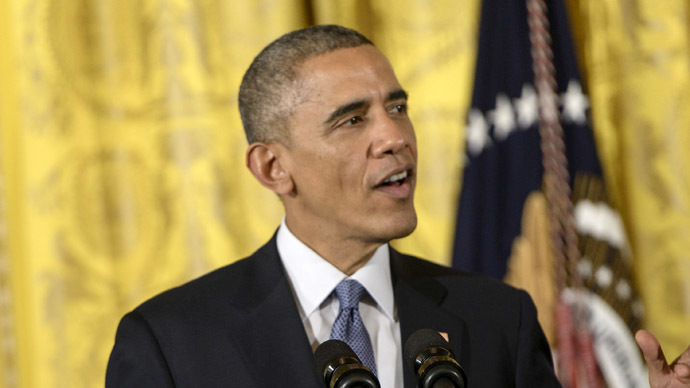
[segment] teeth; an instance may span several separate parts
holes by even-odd
[[[404,179],[406,178],[408,174],[407,171],[403,171],[403,172],[393,175],[384,181],[383,183],[388,183]]]

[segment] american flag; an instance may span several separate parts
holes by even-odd
[[[595,386],[601,377],[609,387],[636,387],[647,383],[644,368],[631,335],[639,328],[643,313],[633,278],[630,255],[621,218],[608,200],[589,120],[590,108],[585,89],[580,79],[564,5],[558,0],[483,0],[472,105],[467,116],[466,139],[466,164],[458,210],[453,265],[458,268],[487,274],[507,281],[530,291],[540,311],[539,318],[550,341],[558,349],[560,378],[565,386]],[[544,168],[554,159],[548,152],[558,153],[558,140],[563,142],[562,159],[564,191],[554,194]],[[592,338],[596,364],[587,368],[586,352],[587,342],[582,336]],[[554,204],[558,199],[567,202],[561,222],[554,218]],[[551,125],[562,131],[556,141],[545,139],[544,127]],[[566,317],[571,319],[573,332],[564,331]],[[563,224],[569,224],[574,238],[569,241]],[[551,77],[550,92],[544,89],[544,78]],[[569,244],[576,249],[574,255],[566,252]],[[543,25],[533,23],[541,14]]]

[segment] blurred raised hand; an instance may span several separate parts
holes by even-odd
[[[690,346],[677,358],[673,362],[669,364],[666,359],[659,342],[653,334],[645,330],[640,330],[634,335],[638,345],[643,353],[645,361],[649,370],[649,379],[651,388],[675,388],[690,387]]]

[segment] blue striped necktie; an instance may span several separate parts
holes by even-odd
[[[374,374],[376,374],[376,367],[374,354],[372,344],[368,333],[359,313],[359,303],[362,297],[367,294],[366,289],[357,281],[353,279],[345,279],[338,284],[334,291],[340,302],[339,313],[333,325],[330,338],[343,341],[349,345],[357,355],[365,366],[371,369]]]

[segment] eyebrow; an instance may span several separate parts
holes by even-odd
[[[340,117],[345,115],[366,105],[369,102],[365,100],[357,100],[352,102],[347,103],[338,107],[330,114],[328,118],[324,123],[328,125]],[[407,92],[401,89],[399,89],[389,93],[385,101],[399,100],[400,99],[407,100],[408,96]]]
[[[357,100],[340,106],[333,111],[325,122],[325,124],[329,124],[333,122],[340,117],[350,112],[358,109],[366,105],[368,101],[362,100]]]
[[[407,100],[408,98],[408,93],[404,90],[400,89],[389,93],[387,100],[388,101],[396,100],[400,99]]]

